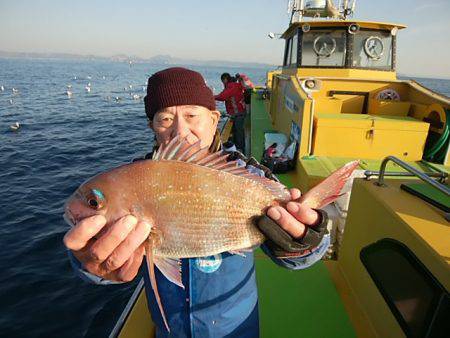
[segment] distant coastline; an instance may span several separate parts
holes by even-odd
[[[144,63],[156,65],[164,65],[171,66],[180,65],[201,66],[224,67],[238,68],[269,69],[274,69],[278,67],[278,65],[262,63],[218,60],[206,60],[186,59],[174,57],[170,55],[158,55],[148,58],[144,58],[132,55],[120,54],[109,56],[101,56],[89,54],[87,55],[68,53],[55,53],[51,52],[47,53],[25,52],[17,52],[1,51],[0,49],[0,58],[40,59],[73,60],[98,61],[114,62],[133,63]],[[437,77],[422,75],[417,75],[403,74],[398,72],[397,75],[400,78],[414,78],[427,79],[450,80],[450,78],[442,77]]]
[[[80,60],[99,61],[125,62],[140,63],[145,63],[161,65],[192,65],[211,66],[234,67],[265,69],[277,67],[276,65],[260,63],[217,60],[205,60],[185,59],[173,57],[169,55],[158,55],[148,58],[143,58],[136,56],[130,56],[123,54],[119,54],[107,57],[94,55],[84,55],[68,53],[46,53],[24,52],[18,52],[0,51],[0,58],[11,58],[46,59]]]

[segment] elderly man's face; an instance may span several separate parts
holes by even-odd
[[[185,105],[183,106],[174,106],[163,109],[157,112],[150,124],[156,135],[156,140],[159,145],[169,143],[172,138],[179,136],[186,139],[191,145],[200,140],[201,147],[209,147],[213,140],[220,116],[219,111],[213,111],[201,106]]]

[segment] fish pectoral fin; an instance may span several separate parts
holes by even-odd
[[[244,257],[246,257],[245,253],[251,252],[255,250],[255,249],[260,246],[258,245],[250,247],[247,248],[244,248],[236,250],[230,250],[228,251],[230,254],[237,255]]]
[[[319,209],[334,201],[341,196],[342,196],[341,191],[345,184],[350,178],[355,169],[359,166],[360,162],[359,160],[348,163],[334,172],[324,180],[300,197],[299,202],[313,208]]]
[[[148,269],[151,284],[157,303],[163,320],[166,328],[170,334],[170,330],[165,314],[161,301],[158,290],[157,285],[154,269],[154,262],[153,249],[152,244],[147,244],[146,247],[146,261]]]
[[[230,250],[229,253],[233,255],[240,255],[238,256],[246,257],[245,252],[244,254],[243,250]]]
[[[184,289],[184,286],[182,282],[181,267],[181,261],[178,259],[174,259],[162,257],[154,257],[154,263],[165,277],[170,281],[175,284]]]

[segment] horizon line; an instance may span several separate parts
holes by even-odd
[[[64,59],[64,55],[68,55],[67,59],[75,58],[91,58],[108,59],[108,61],[116,62],[133,61],[133,59],[140,61],[142,63],[151,62],[151,59],[159,57],[165,57],[182,62],[177,64],[190,64],[185,62],[210,63],[217,63],[222,62],[230,64],[236,64],[258,65],[258,68],[263,68],[263,66],[274,67],[282,67],[282,65],[249,61],[221,60],[211,59],[207,60],[201,59],[195,59],[183,58],[166,54],[159,54],[146,58],[137,55],[131,56],[124,53],[105,56],[93,54],[79,54],[67,52],[23,52],[0,50],[0,58],[25,58],[36,59],[40,58],[45,59]],[[419,75],[398,73],[396,70],[397,76],[402,77],[409,77],[444,80],[450,80],[450,77],[437,77],[423,74]],[[37,56],[16,55],[4,56],[3,53],[8,54],[34,54]],[[110,60],[115,57],[124,57],[124,60]]]

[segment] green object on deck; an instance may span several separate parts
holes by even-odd
[[[424,183],[407,183],[400,185],[402,189],[416,196],[437,207],[446,212],[450,212],[450,197],[446,195],[432,186],[428,184]]]
[[[293,337],[310,338],[346,338],[357,337],[337,291],[332,281],[328,270],[323,262],[319,262],[307,269],[294,271],[276,266],[260,249],[256,253],[256,269],[259,297],[260,323],[261,337],[266,338],[278,337],[289,338]],[[263,101],[258,99],[253,93],[251,105],[251,155],[260,161],[264,148],[264,133],[273,129]],[[288,186],[292,186],[289,174],[277,175],[282,183]]]

